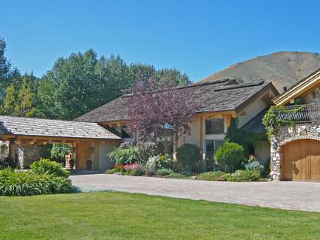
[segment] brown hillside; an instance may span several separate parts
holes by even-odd
[[[300,52],[276,52],[271,54],[260,57],[258,57],[245,61],[237,63],[223,70],[213,74],[196,83],[199,83],[218,80],[218,79],[233,78],[241,79],[245,82],[250,82],[262,79],[269,82],[271,81],[280,92],[282,92],[285,85],[288,88],[313,72],[320,68],[320,56],[318,53]]]

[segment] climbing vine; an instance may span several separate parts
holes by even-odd
[[[285,114],[288,113],[295,113],[301,110],[300,108],[294,109],[288,109],[283,106],[272,106],[265,115],[262,120],[262,122],[264,125],[266,129],[268,136],[270,137],[278,132],[282,126],[291,125],[289,126],[294,126],[294,121],[287,119],[279,118],[279,112],[281,112]]]

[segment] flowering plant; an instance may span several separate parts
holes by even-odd
[[[127,172],[128,175],[132,175],[137,176],[146,174],[145,173],[145,168],[142,164],[138,163],[134,163],[132,164],[126,164],[121,166],[122,169]]]

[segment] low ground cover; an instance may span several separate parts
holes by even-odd
[[[46,195],[27,197],[0,197],[0,239],[124,239],[317,239],[320,234],[319,222],[320,218],[320,213],[312,213],[263,208],[180,199],[151,196],[136,194],[100,192],[98,193],[89,193]]]

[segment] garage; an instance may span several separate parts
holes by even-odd
[[[282,162],[281,166],[282,172],[282,180],[311,181],[320,181],[320,141],[312,140],[297,140],[285,144],[282,148]]]

